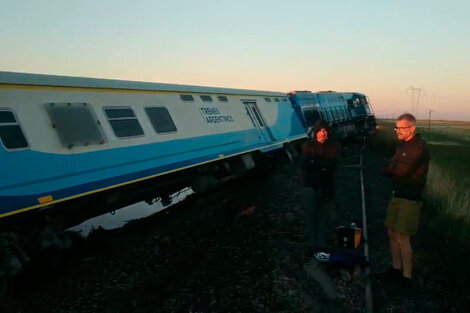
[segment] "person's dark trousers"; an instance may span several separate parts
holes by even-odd
[[[315,249],[327,247],[327,242],[329,230],[329,222],[332,200],[321,200],[319,192],[310,187],[303,187],[301,191],[301,198],[302,206],[304,210],[306,218],[306,231],[307,243],[309,247]]]

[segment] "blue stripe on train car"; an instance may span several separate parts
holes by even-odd
[[[6,153],[10,160],[3,164],[6,168],[1,170],[6,174],[0,187],[0,214],[7,213],[38,204],[38,198],[47,195],[51,195],[57,200],[131,181],[211,160],[218,159],[220,154],[227,155],[235,154],[259,148],[265,145],[259,138],[257,130],[253,129],[248,131],[176,140],[164,142],[84,153],[72,155],[60,155],[28,151],[20,151],[13,153]],[[7,185],[4,181],[6,177],[12,177]],[[296,137],[283,135],[284,140]],[[18,175],[18,168],[22,168],[22,175]],[[170,151],[162,155],[161,151]],[[94,166],[89,166],[92,161]],[[136,160],[136,156],[142,157]]]
[[[29,195],[0,197],[0,214],[7,213],[38,204],[38,198],[45,196],[50,195],[56,200],[58,200],[82,194],[125,183],[168,172],[173,170],[187,167],[193,165],[212,160],[217,160],[219,154],[212,154],[206,156],[194,159],[182,161],[148,169],[139,172],[135,172],[123,175],[79,185],[47,192],[47,193]],[[240,151],[234,150],[226,153],[234,154]],[[4,208],[9,208],[9,210],[5,210]]]

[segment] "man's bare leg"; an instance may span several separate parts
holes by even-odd
[[[403,276],[408,278],[412,278],[413,255],[413,253],[410,242],[410,237],[411,236],[398,233],[396,233],[396,238],[399,245],[400,250],[403,269]]]
[[[399,235],[395,230],[388,228],[388,234],[389,238],[391,255],[392,259],[392,266],[394,269],[401,270],[402,268],[402,257],[400,245],[398,241],[397,235]]]

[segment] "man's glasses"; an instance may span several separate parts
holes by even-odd
[[[407,129],[413,126],[412,124],[411,126],[403,127],[394,127],[394,129],[395,131]]]

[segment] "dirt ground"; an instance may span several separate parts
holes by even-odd
[[[167,211],[158,213],[148,218],[128,223],[124,228],[108,231],[96,231],[86,240],[75,238],[75,247],[64,255],[64,262],[56,264],[35,264],[16,280],[11,292],[0,304],[1,312],[195,312],[364,312],[364,277],[351,278],[350,271],[342,270],[317,263],[305,254],[303,213],[299,203],[300,184],[296,178],[298,171],[296,164],[286,164],[270,170],[266,176],[252,175],[242,180],[229,183],[208,194],[190,196]],[[453,246],[444,236],[436,234],[434,220],[424,215],[421,230],[413,241],[416,253],[415,272],[415,284],[412,289],[402,290],[393,284],[372,279],[374,312],[466,312],[470,306],[470,296],[466,266],[470,263],[468,250]],[[366,149],[364,153],[364,171],[371,268],[372,273],[382,271],[388,266],[389,260],[387,239],[383,224],[385,208],[391,192],[388,179],[381,175],[384,158]],[[337,192],[334,226],[347,225],[352,221],[362,224],[359,170],[347,166],[359,163],[359,143],[347,144],[337,175]]]

